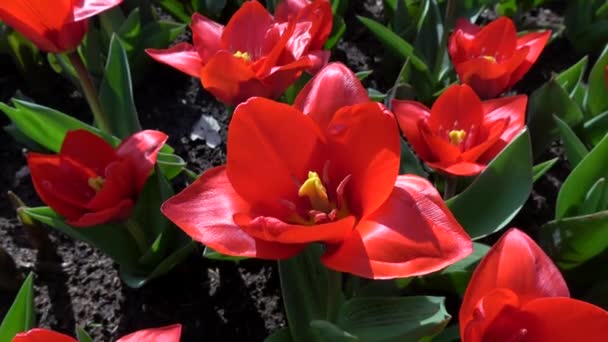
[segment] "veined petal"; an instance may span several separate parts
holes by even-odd
[[[168,326],[141,330],[120,338],[115,342],[179,342],[180,340],[182,328],[181,324],[176,324]]]
[[[250,213],[251,206],[235,192],[226,175],[226,166],[219,166],[205,172],[198,180],[178,194],[172,197],[161,206],[162,213],[166,216],[187,234],[195,240],[204,244],[223,254],[237,256],[254,257],[268,259],[280,259],[290,257],[300,252],[305,246],[296,244],[283,244],[261,240],[253,237],[242,230],[233,220],[234,215],[240,213]]]
[[[155,165],[158,153],[168,138],[166,134],[162,132],[153,130],[145,130],[136,133],[123,140],[116,150],[117,155],[130,163],[132,169],[136,191],[140,192]]]
[[[200,77],[200,73],[203,66],[203,61],[199,53],[190,43],[179,43],[167,49],[147,49],[145,50],[148,55],[159,62],[171,66],[184,73],[196,78]]]
[[[517,40],[517,49],[521,49],[524,47],[528,48],[525,59],[512,74],[508,87],[510,87],[519,81],[529,70],[536,61],[540,55],[549,40],[551,35],[551,30],[543,32],[535,32],[524,35]]]
[[[511,229],[490,249],[473,274],[465,293],[459,316],[460,322],[467,322],[473,319],[475,309],[479,300],[496,289],[501,288],[508,289],[518,295],[523,305],[534,299],[544,297],[569,297],[569,292],[566,284],[558,269],[549,258],[532,239],[518,229]]]
[[[254,96],[269,97],[272,95],[272,89],[262,82],[253,71],[248,63],[240,58],[234,57],[229,51],[218,51],[200,71],[200,77],[204,88],[225,104],[235,106]]]
[[[233,219],[241,228],[253,237],[267,241],[288,244],[303,244],[315,242],[338,243],[342,241],[353,230],[355,223],[355,216],[349,216],[332,222],[310,226],[294,224],[290,224],[276,218],[263,216],[252,217],[247,214],[236,214]]]
[[[224,26],[211,20],[204,16],[198,13],[194,13],[192,17],[192,21],[190,26],[192,31],[194,46],[203,64],[207,62],[215,53],[221,49],[221,38],[224,28]],[[195,77],[198,77],[198,70],[197,72]]]
[[[342,107],[363,103],[370,101],[366,90],[353,72],[342,63],[331,63],[325,67],[305,85],[296,98],[293,106],[316,121],[320,127],[325,128],[332,119],[335,113]]]
[[[77,227],[87,227],[112,222],[117,222],[125,220],[130,216],[134,204],[132,199],[122,199],[113,206],[99,211],[85,213],[81,216],[77,218],[69,218],[65,221],[70,225]]]
[[[322,165],[315,162],[315,153],[321,145],[322,137],[320,130],[312,120],[289,105],[261,98],[252,98],[236,108],[228,130],[227,155],[227,167],[226,172],[231,183],[238,194],[249,203],[266,206],[270,209],[285,209],[279,201],[297,199],[298,188],[307,177],[308,172],[320,170]]]
[[[78,21],[89,18],[109,9],[113,7],[117,6],[121,4],[123,0],[73,0],[74,8],[74,21]]]
[[[427,145],[419,130],[419,122],[427,120],[430,115],[430,109],[418,102],[401,100],[393,100],[391,103],[393,111],[397,119],[400,128],[403,134],[418,156],[424,160],[429,160],[432,158],[431,147]]]
[[[226,49],[233,53],[239,51],[248,53],[254,61],[267,53],[261,49],[266,45],[264,43],[267,31],[273,23],[273,18],[261,4],[257,1],[247,1],[235,12],[224,29],[221,40],[223,49]]]
[[[12,342],[77,342],[77,340],[69,336],[53,331],[45,329],[39,328],[35,328],[26,332],[22,332],[17,334],[12,340]]]
[[[98,175],[103,176],[106,166],[118,158],[114,148],[102,138],[95,134],[79,128],[79,130],[68,131],[64,138],[59,155],[70,158],[84,165],[92,170]]]
[[[337,176],[338,181],[350,175],[350,180],[346,188],[349,210],[361,216],[365,216],[374,212],[382,205],[393,191],[395,180],[398,174],[400,159],[400,145],[397,125],[393,115],[381,104],[374,102],[368,102],[360,104],[344,107],[338,110],[327,127],[326,134],[331,155],[329,157],[329,174]]]
[[[594,305],[575,299],[560,297],[554,297],[550,298],[541,298],[530,301],[522,307],[523,311],[533,314],[537,317],[537,325],[530,327],[530,333],[531,341],[542,341],[563,342],[578,341],[601,342],[606,340],[606,333],[608,325],[608,312]]]
[[[330,248],[322,258],[322,262],[330,268],[368,278],[383,279],[421,275],[431,273],[447,266],[465,257],[472,252],[472,241],[447,208],[437,191],[426,179],[411,175],[398,176],[393,192],[384,204],[374,213],[362,219],[348,239],[341,244]]]

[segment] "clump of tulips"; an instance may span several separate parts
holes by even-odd
[[[586,294],[575,280],[583,265],[588,269],[608,254],[608,199],[606,187],[608,148],[608,44],[584,80],[587,58],[556,75],[529,95],[516,93],[554,34],[548,29],[518,34],[516,22],[504,15],[493,21],[474,20],[472,3],[430,1],[418,6],[399,1],[389,14],[389,27],[368,18],[358,18],[394,55],[397,82],[385,93],[363,87],[362,81],[369,73],[355,73],[342,63],[332,61],[331,49],[344,33],[344,4],[339,1],[298,0],[244,1],[224,24],[211,18],[221,18],[222,6],[213,13],[180,12],[184,7],[162,5],[177,17],[188,21],[193,41],[145,46],[129,42],[122,29],[115,31],[90,19],[109,10],[115,14],[130,7],[115,0],[62,0],[52,5],[41,0],[5,0],[0,6],[0,19],[61,65],[62,72],[80,89],[89,105],[93,124],[19,97],[0,105],[21,135],[37,147],[26,156],[33,186],[46,207],[29,207],[15,196],[18,215],[23,224],[37,230],[42,223],[99,249],[116,261],[125,284],[137,288],[167,273],[200,247],[205,257],[233,261],[254,258],[277,261],[288,326],[273,333],[267,341],[385,341],[452,340],[458,334],[462,341],[603,341],[608,330],[605,301]],[[223,104],[231,118],[227,130],[226,163],[197,174],[175,152],[166,133],[141,127],[134,103],[130,64],[142,53],[199,80],[205,90]],[[539,231],[524,226],[504,232],[529,197],[534,184],[558,159],[534,163],[549,142],[560,137],[572,172],[558,193],[555,219],[542,225]],[[25,312],[33,312],[33,278],[27,278],[0,328],[0,341],[91,341],[84,328],[74,332],[78,339],[36,326]],[[182,325],[142,330],[120,338],[117,342],[180,341]],[[90,46],[93,32],[106,33],[103,70],[94,71]],[[447,312],[445,298],[461,300],[459,312]],[[404,28],[397,23],[417,16],[416,25]],[[179,181],[188,178],[185,189]]]

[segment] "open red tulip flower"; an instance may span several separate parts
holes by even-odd
[[[525,95],[495,99],[482,102],[472,89],[466,85],[452,85],[436,101],[430,110],[420,102],[393,100],[392,106],[402,131],[416,153],[429,166],[441,172],[454,176],[471,176],[480,173],[487,165],[524,127],[527,99]]]
[[[123,0],[1,0],[0,5],[0,21],[4,22],[22,34],[35,44],[41,50],[53,53],[60,53],[72,51],[80,44],[87,31],[88,25],[87,19],[120,4]]]
[[[146,329],[138,331],[118,339],[116,342],[179,342],[181,334],[182,326],[179,324],[175,324],[169,326],[157,328]],[[41,328],[37,328],[18,334],[11,340],[14,342],[78,342],[75,338],[53,331]]]
[[[36,153],[28,153],[27,160],[34,186],[42,201],[66,219],[67,224],[78,227],[85,227],[127,219],[136,200],[156,162],[157,155],[168,136],[161,132],[150,130],[141,131],[127,138],[115,149],[100,137],[86,130],[75,130],[67,133],[60,150],[59,154],[51,155]]]
[[[227,164],[207,171],[193,184],[164,203],[161,209],[164,214],[194,239],[224,254],[269,259],[285,259],[300,253],[307,244],[318,242],[327,246],[321,261],[329,268],[363,277],[379,279],[421,275],[441,269],[470,254],[472,250],[472,241],[447,208],[435,188],[425,179],[412,175],[398,175],[400,159],[400,145],[397,126],[393,115],[381,104],[370,101],[364,89],[354,74],[342,64],[330,64],[319,72],[299,94],[293,107],[264,98],[253,98],[237,106],[228,130]]]
[[[461,82],[470,85],[481,98],[492,98],[509,89],[522,78],[536,61],[550,38],[551,31],[535,32],[522,35],[518,37],[516,29],[511,19],[503,16],[483,27],[477,26],[463,19],[458,20],[454,31],[449,40],[449,52],[450,56]]]
[[[189,75],[200,78],[204,88],[225,104],[234,106],[254,96],[277,98],[306,71],[313,73],[327,63],[330,51],[321,50],[330,33],[333,18],[330,4],[326,1],[317,0],[312,2],[297,0],[287,0],[277,5],[277,12],[274,18],[258,1],[246,1],[232,17],[225,27],[197,13],[193,15],[191,25],[194,45],[183,42],[165,50],[149,49],[145,51],[157,61],[167,64]]]
[[[567,286],[558,269],[533,240],[517,229],[511,229],[492,247],[474,272],[465,293],[459,316],[462,342],[509,342],[514,341],[523,342],[542,341],[561,342],[580,341],[597,342],[606,341],[606,334],[608,326],[608,312],[589,303],[570,298]]]

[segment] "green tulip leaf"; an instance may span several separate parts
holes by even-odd
[[[479,239],[501,229],[510,222],[513,217],[517,214],[524,204],[532,190],[532,158],[530,144],[530,137],[527,130],[523,130],[487,167],[468,188],[458,195],[448,200],[447,204],[457,219],[473,239]]]
[[[293,342],[289,328],[281,328],[273,333],[264,340],[264,342]]]
[[[555,78],[555,81],[572,97],[579,86],[585,72],[588,62],[588,57],[586,56],[579,61],[567,69],[558,74]]]
[[[93,340],[90,336],[85,330],[80,327],[77,327],[76,331],[76,335],[78,342],[94,342]]]
[[[554,116],[554,120],[555,120],[562,139],[566,155],[567,158],[572,168],[576,167],[581,160],[586,156],[589,151],[584,144],[567,124],[557,116]]]
[[[23,283],[16,297],[0,325],[0,342],[11,342],[16,334],[32,329],[36,326],[35,317],[34,292],[33,285],[33,275],[31,272]]]
[[[206,246],[205,247],[203,252],[203,256],[206,258],[214,260],[233,261],[238,261],[248,259],[247,257],[243,257],[231,256],[219,253],[210,247]]]
[[[533,167],[533,182],[535,182],[539,179],[548,171],[559,161],[559,157],[555,157],[557,158],[554,158],[538,164]]]
[[[337,325],[342,329],[352,335],[356,336],[358,340],[371,342],[378,341],[416,341],[436,335],[446,326],[451,317],[445,309],[443,297],[415,296],[411,297],[389,297],[353,298],[344,303],[340,310]]]
[[[593,67],[589,77],[589,87],[587,97],[587,107],[592,116],[594,116],[608,110],[608,86],[606,78],[606,68],[608,65],[608,45],[606,45],[602,53]]]
[[[602,139],[608,131],[608,111],[599,114],[590,119],[583,124],[583,132],[582,134],[589,143],[593,146],[597,145]]]
[[[179,156],[175,154],[166,153],[160,152],[157,158],[157,164],[162,170],[165,175],[166,175],[167,179],[172,179],[179,175],[182,171],[188,164]]]
[[[358,338],[343,330],[331,322],[323,320],[315,320],[310,323],[311,328],[317,336],[320,341],[336,342],[361,341]]]

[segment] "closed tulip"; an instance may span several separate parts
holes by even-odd
[[[118,339],[116,342],[179,342],[181,334],[182,326],[179,324],[175,324],[169,326],[157,328],[146,329],[138,331]],[[36,328],[25,332],[17,334],[12,341],[15,342],[78,342],[75,338],[60,333],[45,329],[40,328]]]

